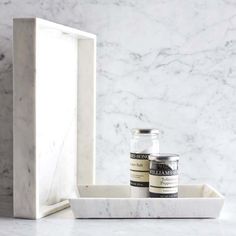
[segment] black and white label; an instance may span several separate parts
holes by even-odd
[[[155,169],[150,169],[149,182],[149,188],[150,196],[153,197],[177,197],[178,193],[178,169],[176,168],[172,169],[170,165],[162,164],[161,163],[155,165]]]
[[[149,154],[131,153],[130,154],[130,184],[131,186],[140,187],[148,187],[149,185],[149,159],[148,161]]]

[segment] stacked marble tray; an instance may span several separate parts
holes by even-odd
[[[206,184],[200,185],[179,185],[179,198],[129,198],[129,185],[96,185],[78,186],[80,197],[76,199],[69,199],[75,218],[218,218],[224,202],[224,197],[212,187]]]
[[[68,198],[74,195],[77,189],[77,184],[94,184],[95,152],[95,92],[96,86],[95,82],[96,74],[96,36],[92,34],[62,25],[36,18],[14,19],[13,30],[13,73],[14,77],[13,88],[14,97],[13,104],[13,136],[14,142],[13,146],[14,164],[14,217],[37,219],[62,209],[68,206]]]

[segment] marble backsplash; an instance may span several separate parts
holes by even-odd
[[[181,157],[180,164],[180,183],[209,183],[227,195],[235,195],[236,162],[235,158],[236,146],[236,13],[236,2],[229,0],[202,0],[178,1],[167,0],[162,1],[150,0],[146,1],[130,0],[71,0],[67,1],[59,0],[1,0],[0,5],[0,186],[0,209],[11,209],[12,195],[12,54],[12,17],[39,17],[70,26],[93,33],[98,36],[97,79],[97,183],[129,183],[129,145],[130,135],[129,130],[134,127],[155,127],[161,130],[160,145],[161,151],[179,153]]]

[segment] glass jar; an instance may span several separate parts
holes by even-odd
[[[151,154],[149,157],[150,162],[149,181],[149,197],[164,198],[177,198],[178,196],[178,169],[179,155],[175,154]]]
[[[131,141],[130,154],[130,196],[135,198],[144,197],[149,197],[149,162],[148,158],[151,153],[159,153],[159,131],[156,129],[132,129],[131,133],[132,133]]]

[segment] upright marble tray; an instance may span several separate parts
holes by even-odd
[[[179,198],[129,198],[129,186],[102,186],[97,185],[89,186],[79,186],[80,198],[74,199],[70,199],[70,204],[72,208],[75,218],[218,218],[224,202],[224,197],[212,187],[206,184],[201,185],[179,185]]]
[[[13,32],[13,63],[14,83],[13,88],[14,98],[13,102],[14,168],[14,217],[37,219],[68,206],[68,197],[76,195],[77,184],[94,184],[95,132],[95,98],[96,36],[88,33],[40,19],[14,19]]]

